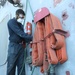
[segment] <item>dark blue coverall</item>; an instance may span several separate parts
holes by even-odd
[[[7,24],[8,25],[9,37],[9,41],[8,52],[8,56],[7,61],[8,59],[7,68],[7,75],[15,75],[16,65],[17,67],[18,75],[19,75],[22,68],[22,67],[24,60],[24,48],[22,42],[22,41],[26,42],[26,43],[31,41],[32,40],[32,36],[25,34],[23,29],[23,25],[21,23],[17,22],[18,21],[14,18],[10,20],[9,20]],[[22,71],[21,75],[25,75],[25,67],[23,67],[23,71]],[[18,54],[19,52],[19,56]],[[18,57],[17,58],[17,56],[18,56]]]

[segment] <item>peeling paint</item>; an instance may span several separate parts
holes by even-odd
[[[70,3],[69,6],[69,8],[70,6],[73,10],[75,7],[73,3]]]
[[[69,17],[66,10],[65,9],[62,13],[62,19],[65,20]]]
[[[54,0],[54,6],[55,8],[57,4],[58,4],[63,0]]]
[[[68,71],[66,71],[66,75],[70,75],[70,72]]]
[[[66,9],[62,11],[62,17],[61,15],[62,19],[62,23],[65,27],[66,26],[64,22],[64,20],[68,19],[69,16]]]

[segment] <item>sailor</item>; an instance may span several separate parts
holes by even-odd
[[[32,36],[30,35],[28,35],[25,33],[24,32],[22,23],[24,22],[25,13],[24,12],[22,9],[18,9],[16,12],[16,14],[15,18],[9,20],[7,24],[9,33],[9,41],[8,52],[8,56],[7,71],[7,75],[15,75],[16,65],[17,67],[17,72],[18,74],[16,75],[19,75],[20,73],[21,72],[21,74],[21,75],[25,75],[25,66],[23,66],[24,58],[24,49],[25,49],[23,45],[24,42],[27,43],[31,41],[32,41]],[[22,70],[22,73],[21,71]]]

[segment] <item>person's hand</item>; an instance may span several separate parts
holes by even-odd
[[[27,35],[27,39],[26,37],[25,42],[29,42],[32,41],[33,37],[32,35]]]
[[[32,35],[29,35],[29,40],[32,41],[33,37]]]

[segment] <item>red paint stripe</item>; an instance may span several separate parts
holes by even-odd
[[[68,71],[66,71],[66,75],[70,75],[70,72]]]

